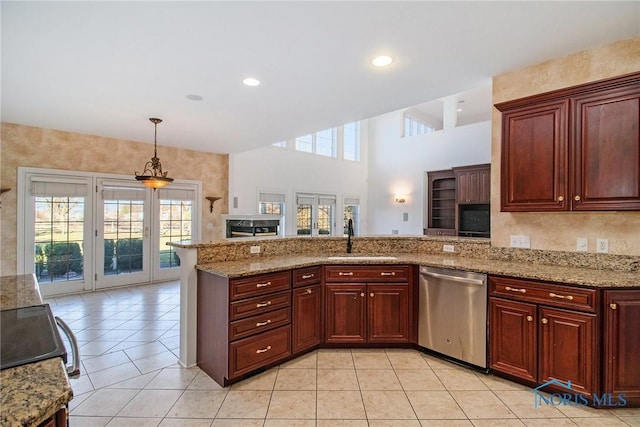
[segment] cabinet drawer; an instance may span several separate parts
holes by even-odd
[[[409,277],[409,267],[404,265],[364,266],[362,265],[340,265],[336,266],[325,266],[325,282],[394,282],[396,281],[401,282],[408,281]]]
[[[290,356],[291,352],[291,327],[289,325],[234,342],[230,344],[230,379],[260,368],[264,366],[284,358]]]
[[[489,280],[490,286],[490,295],[503,297],[515,300],[537,303],[555,307],[568,308],[595,313],[597,305],[597,291],[594,289],[582,288],[517,279],[502,277],[496,277],[492,276]]]
[[[290,308],[285,308],[245,319],[231,322],[229,326],[229,340],[231,341],[267,331],[290,323],[291,317],[291,312]]]
[[[297,269],[293,271],[293,287],[297,287],[310,285],[320,283],[321,279],[321,266],[316,266],[314,267],[305,268],[301,269]]]
[[[240,279],[234,279],[230,281],[230,299],[235,300],[264,294],[291,288],[291,275],[289,270],[283,272],[263,274]]]
[[[260,296],[244,300],[232,302],[230,305],[230,319],[231,321],[268,312],[282,308],[286,308],[290,306],[291,295],[291,291],[283,291],[277,293]]]

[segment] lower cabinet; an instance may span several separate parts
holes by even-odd
[[[293,318],[292,325],[293,329],[292,334],[292,352],[295,354],[320,345],[322,341],[322,284],[308,286],[299,288],[293,290],[292,299],[292,304]]]
[[[491,277],[490,282],[490,367],[494,370],[533,384],[543,384],[555,379],[565,383],[570,381],[572,390],[592,396],[599,391],[598,322],[596,312],[596,291],[523,280]],[[574,308],[583,304],[584,312],[565,308]]]
[[[325,285],[326,297],[326,335],[325,342],[330,343],[408,343],[410,338],[409,331],[409,287],[407,283],[400,284],[332,283]]]
[[[604,393],[611,393],[613,399],[619,399],[620,395],[628,403],[636,406],[640,405],[640,342],[638,338],[640,323],[640,290],[606,290],[604,296]]]
[[[68,424],[68,411],[66,406],[60,408],[56,413],[42,423],[37,426],[39,427],[66,427]]]

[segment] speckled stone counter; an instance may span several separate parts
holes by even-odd
[[[42,361],[0,371],[0,426],[36,426],[55,414],[59,408],[68,403],[73,397],[72,389],[61,357]],[[42,300],[37,282],[33,275],[21,275],[17,276],[0,276],[0,309],[7,309],[42,304]]]
[[[412,254],[398,254],[395,260],[384,259],[378,260],[370,259],[360,260],[355,253],[352,257],[345,256],[338,260],[325,256],[284,256],[202,264],[196,265],[197,269],[205,271],[225,277],[234,278],[294,268],[323,264],[412,264],[465,270],[490,274],[557,282],[583,286],[609,288],[636,287],[640,288],[640,273],[614,270],[602,270],[549,265],[490,259],[480,259],[457,256],[452,256]]]

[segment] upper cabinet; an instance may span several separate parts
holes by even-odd
[[[457,200],[458,204],[490,204],[490,164],[479,165],[460,167],[454,167],[453,170],[455,175],[457,188]]]
[[[498,104],[496,106],[502,113],[501,185],[501,210],[509,212],[557,211],[640,210],[640,73],[629,75]]]

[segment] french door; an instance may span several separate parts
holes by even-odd
[[[296,196],[296,233],[299,235],[309,235],[313,236],[330,235],[334,235],[335,223],[336,195],[305,194],[299,193]]]
[[[199,201],[201,194],[201,183],[194,181],[174,181],[169,188],[163,188],[154,191],[143,186],[126,176],[47,170],[32,168],[19,168],[18,189],[18,274],[36,273],[43,297],[150,282],[175,279],[179,277],[180,261],[173,247],[167,246],[167,242],[199,239]]]

